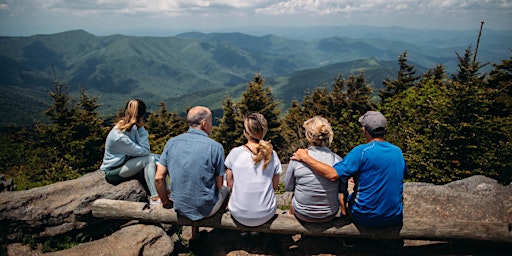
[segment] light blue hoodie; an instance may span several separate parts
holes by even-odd
[[[100,167],[101,170],[106,171],[119,166],[132,157],[146,156],[150,154],[150,147],[148,137],[148,133],[143,126],[137,129],[137,125],[133,125],[132,129],[121,132],[115,125],[108,135],[105,144],[105,151],[102,165]]]

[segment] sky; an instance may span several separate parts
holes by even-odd
[[[28,36],[36,34],[49,34],[78,29],[97,35],[124,34],[129,35],[161,35],[193,31],[204,32],[243,32],[244,27],[297,27],[361,25],[374,26],[395,26],[409,28],[453,30],[474,30],[479,28],[480,22],[484,19],[486,28],[500,30],[512,30],[512,0],[219,0],[215,1],[195,0],[22,0],[0,0],[0,36]]]

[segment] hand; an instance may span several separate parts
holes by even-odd
[[[299,161],[303,161],[304,158],[308,156],[308,149],[299,149],[292,155],[293,156],[289,159]]]
[[[143,127],[144,123],[143,118],[139,118],[136,123],[137,128],[139,128]]]

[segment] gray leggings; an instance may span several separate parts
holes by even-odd
[[[153,156],[149,155],[147,156],[137,157],[129,160],[119,167],[105,172],[107,180],[111,182],[120,182],[128,179],[136,175],[143,170],[144,172],[144,177],[150,193],[152,197],[158,196],[155,185],[155,181],[156,167],[155,162]]]

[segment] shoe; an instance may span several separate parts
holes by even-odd
[[[150,197],[149,200],[149,204],[151,209],[152,207],[157,205],[161,205],[161,201],[159,197],[157,196],[153,197]]]

